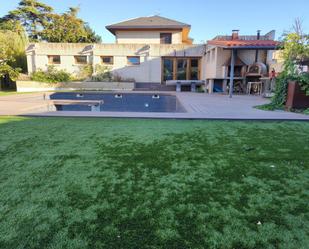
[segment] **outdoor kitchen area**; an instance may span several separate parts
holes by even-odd
[[[272,68],[273,60],[273,53],[277,48],[280,42],[274,41],[275,34],[274,30],[262,36],[259,30],[256,35],[246,36],[239,36],[239,30],[233,30],[232,35],[230,36],[218,36],[208,42],[206,52],[206,88],[209,93],[219,93],[228,94],[231,96],[234,94],[252,94],[269,96],[274,88],[274,80],[276,73]]]

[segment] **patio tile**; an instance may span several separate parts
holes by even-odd
[[[48,111],[47,104],[44,98],[44,93],[39,93],[15,95],[0,97],[0,115],[15,115],[48,116],[61,116],[84,117],[115,117],[146,118],[162,118],[185,119],[241,119],[274,120],[309,120],[309,116],[290,112],[266,111],[255,109],[254,106],[265,104],[269,102],[269,100],[258,96],[236,95],[231,99],[227,95],[184,92],[176,93],[171,91],[170,94],[176,95],[178,99],[186,110],[186,113],[161,113],[125,112],[82,112],[78,111],[54,112]],[[46,93],[47,96],[52,93]],[[160,92],[155,93],[160,94]]]

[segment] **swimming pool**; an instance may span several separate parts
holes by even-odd
[[[64,92],[60,93],[55,93],[50,96],[50,100],[54,101],[54,105],[57,111],[97,111],[102,112],[106,111],[115,112],[185,112],[185,110],[180,103],[175,95],[156,93],[103,93],[81,92]]]

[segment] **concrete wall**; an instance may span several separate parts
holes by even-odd
[[[147,45],[145,44],[73,44],[51,43],[40,43],[30,45],[26,52],[27,52],[27,57],[29,72],[30,73],[39,69],[46,70],[49,64],[48,61],[48,55],[61,55],[61,64],[57,65],[53,65],[58,69],[63,69],[73,74],[77,74],[83,66],[75,64],[74,55],[85,55],[88,57],[88,61],[94,68],[97,64],[102,65],[101,56],[113,56],[114,61],[113,65],[108,65],[113,74],[117,74],[123,78],[133,78],[137,82],[161,82],[161,61],[163,56],[184,57],[201,57],[204,55],[205,47],[204,45],[196,45],[174,44],[170,45],[154,44]],[[128,65],[127,60],[127,56],[140,56],[140,65]],[[202,65],[202,76],[203,72],[204,65]]]
[[[56,83],[48,83],[32,81],[18,81],[16,82],[17,92],[35,92],[65,90],[90,90],[88,91],[95,90],[125,90],[130,91],[134,89],[135,84],[132,82],[78,82]]]
[[[172,33],[172,44],[182,44],[182,31],[166,31],[163,30],[159,31],[117,31],[116,34],[116,43],[121,44],[160,44],[160,33]]]
[[[54,67],[59,70],[65,70],[70,73],[73,74],[77,75],[78,73],[84,65],[80,65],[75,63],[74,56],[72,55],[61,55],[61,64],[53,64]],[[35,55],[34,58],[36,67],[35,67],[37,71],[37,69],[41,69],[45,71],[47,68],[47,67],[51,65],[48,61],[48,57],[45,55],[39,54],[41,55]],[[89,59],[89,54],[88,56],[88,61]],[[29,72],[31,73],[30,69]]]
[[[205,56],[205,60],[206,70],[205,68],[206,73],[205,74],[207,79],[212,78],[222,78],[224,75],[223,68],[223,64],[230,58],[231,54],[230,50],[225,50],[221,48],[217,47],[209,47]]]
[[[284,60],[282,55],[282,51],[278,50],[280,51],[276,51],[270,54],[269,57],[271,56],[270,62],[271,60],[270,67],[275,69],[276,72],[282,72],[284,68],[283,69]]]
[[[249,65],[255,62],[255,58],[256,52],[255,50],[238,50],[237,56],[246,64]],[[266,51],[264,51],[260,50],[258,56],[258,62],[266,63],[266,58],[267,54]]]

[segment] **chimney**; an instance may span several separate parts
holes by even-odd
[[[257,64],[259,55],[259,51],[257,48],[255,56],[255,61]],[[257,30],[257,40],[260,40],[260,36],[261,30]]]
[[[257,40],[260,40],[260,36],[261,30],[257,30]]]
[[[232,40],[238,40],[239,38],[239,30],[232,30]]]

